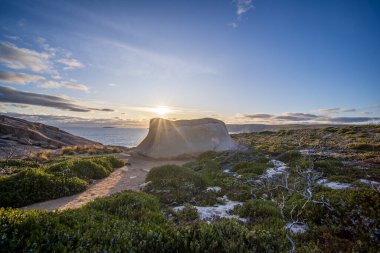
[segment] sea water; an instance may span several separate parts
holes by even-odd
[[[146,136],[149,130],[145,128],[113,128],[91,127],[61,127],[61,129],[69,133],[91,140],[107,145],[121,146],[130,147],[134,147],[138,145]]]

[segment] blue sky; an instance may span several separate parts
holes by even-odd
[[[75,123],[85,125],[102,123],[124,126],[144,126],[149,118],[159,116],[176,119],[206,117],[216,117],[230,123],[363,123],[379,121],[380,112],[380,1],[271,1],[267,0],[171,1],[13,1],[1,0],[0,5],[0,109],[3,113],[44,121],[54,124]]]

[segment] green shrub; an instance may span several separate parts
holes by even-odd
[[[244,162],[238,163],[230,170],[239,174],[250,173],[252,173],[258,175],[262,175],[270,166],[267,162],[261,163],[253,161],[254,162]]]
[[[245,201],[254,197],[251,187],[245,183],[238,179],[234,177],[226,177],[221,180],[220,180],[219,184],[223,190],[223,192],[227,195],[229,199],[239,201]]]
[[[120,167],[124,165],[123,161],[113,156],[107,156],[103,157],[85,158],[71,159],[52,164],[46,167],[46,172],[61,176],[77,177],[88,180],[89,179],[100,179],[108,176],[112,172],[114,168]]]
[[[10,160],[5,161],[7,160],[0,161],[0,167],[10,166],[15,167],[23,167],[38,168],[40,164],[34,161],[30,161],[19,159],[12,159]]]
[[[180,203],[191,200],[194,196],[202,192],[205,188],[206,183],[204,179],[196,172],[190,169],[174,165],[167,165],[158,167],[151,169],[146,178],[146,182],[151,182],[150,186],[145,190],[157,196],[165,203],[170,203],[175,202]]]
[[[314,205],[308,204],[304,211],[305,215],[304,218],[317,224],[329,227],[331,234],[340,238],[352,241],[358,240],[367,242],[368,246],[376,244],[376,237],[373,232],[380,227],[380,213],[377,211],[380,210],[380,195],[375,190],[362,188],[363,189],[354,189],[339,191],[330,190],[316,193],[315,200],[321,200],[322,198],[330,203],[331,208],[328,209],[320,205]]]
[[[155,223],[163,222],[163,218],[160,212],[160,205],[158,199],[151,195],[144,193],[139,193],[131,191],[127,191],[115,194],[109,197],[103,198],[99,198],[89,204],[84,208],[100,211],[105,213],[114,215],[122,219],[138,221],[145,222],[151,222],[155,221]]]
[[[286,163],[287,163],[291,164],[296,162],[303,158],[302,154],[298,151],[292,150],[293,151],[288,151],[279,155],[277,158],[277,159]]]
[[[278,208],[270,201],[267,201],[259,199],[254,199],[256,200],[250,200],[246,202],[245,202],[243,206],[237,210],[237,213],[242,217],[249,218],[250,223],[256,224],[260,224],[264,222],[265,220],[275,218],[281,218],[280,212]],[[284,226],[283,221],[281,227],[283,227]]]
[[[112,168],[119,168],[125,165],[123,161],[121,159],[117,158],[114,156],[106,156],[102,158],[105,159],[109,162],[111,163]]]
[[[354,143],[349,146],[352,149],[362,151],[380,151],[380,144],[361,143]]]
[[[89,159],[81,159],[79,160],[74,160],[73,163],[71,170],[80,178],[87,179],[100,179],[108,176],[111,172],[110,170],[100,164],[93,161]]]
[[[75,177],[77,176],[72,169],[73,165],[73,160],[67,160],[59,162],[58,162],[47,166],[45,169],[46,172],[58,176],[71,177]]]
[[[220,153],[213,151],[209,151],[205,152],[199,155],[197,159],[198,160],[207,160],[214,159],[219,156]]]
[[[179,211],[174,211],[173,209],[169,208],[167,211],[170,216],[174,222],[181,225],[188,224],[197,220],[199,216],[197,210],[194,206],[187,204],[185,204],[183,209]]]
[[[343,171],[342,170],[343,164],[341,161],[334,159],[329,159],[325,160],[321,160],[314,162],[314,167],[318,172],[322,172],[324,176],[340,175],[345,172]]]
[[[59,177],[47,173],[40,169],[29,169],[16,174],[1,178],[0,181],[0,206],[5,207],[19,207],[38,202],[71,195],[83,191],[86,187],[87,183],[79,178]]]

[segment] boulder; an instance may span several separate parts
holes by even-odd
[[[237,149],[237,145],[231,138],[228,133],[226,126],[222,121],[210,118],[187,120],[183,120],[173,121],[160,118],[155,118],[150,120],[149,131],[147,137],[137,146],[137,152],[145,156],[153,158],[172,158],[187,155],[196,155],[206,151],[220,151],[233,150]]]

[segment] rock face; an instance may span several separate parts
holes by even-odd
[[[222,121],[210,118],[191,120],[184,120],[172,121],[159,118],[150,119],[150,125],[148,135],[137,147],[137,152],[143,155],[154,158],[171,158],[183,155],[195,155],[207,151],[220,151],[233,150],[237,148],[237,144],[232,140],[228,133],[226,126]]]
[[[46,125],[39,123],[35,123],[20,119],[11,117],[5,116],[0,115],[0,138],[1,142],[4,146],[8,143],[14,145],[19,145],[38,146],[44,148],[55,149],[63,146],[76,145],[99,145],[99,143],[91,141],[81,137],[75,136],[71,134],[61,130],[58,128]]]

